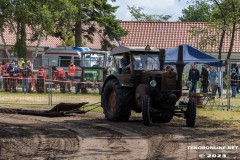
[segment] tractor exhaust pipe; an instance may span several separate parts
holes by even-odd
[[[160,71],[163,71],[164,70],[165,56],[165,49],[160,49],[159,52],[160,68]]]
[[[182,77],[185,64],[184,65],[183,56],[183,47],[181,44],[178,48],[178,58],[176,62],[177,76],[177,88],[176,88],[178,91],[177,96],[178,100],[181,96],[182,94]]]

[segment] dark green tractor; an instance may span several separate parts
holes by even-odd
[[[102,84],[106,75],[106,69],[107,53],[102,51],[89,51],[82,53],[81,61],[80,65],[82,70],[81,74],[81,78],[79,82],[76,83],[75,89],[75,93],[79,93],[79,92],[83,93],[87,93],[88,92],[87,88],[96,89],[98,89],[100,94],[100,92],[102,87]]]

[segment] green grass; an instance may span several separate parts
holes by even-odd
[[[213,109],[208,107],[209,108],[198,108],[197,111],[197,115],[200,117],[206,117],[210,119],[210,120],[219,121],[221,123],[227,123],[231,125],[238,126],[240,127],[240,108],[236,108],[231,110],[232,111],[227,111],[225,107],[225,110],[222,110],[222,108],[217,109]]]

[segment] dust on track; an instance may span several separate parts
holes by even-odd
[[[45,159],[49,158],[64,159],[177,159],[198,159],[198,154],[217,154],[222,153],[226,154],[228,159],[240,159],[239,150],[189,150],[186,146],[219,146],[240,145],[240,128],[216,121],[211,121],[203,117],[198,117],[197,120],[196,128],[189,128],[185,127],[185,120],[175,117],[170,123],[164,124],[154,124],[150,127],[144,126],[141,119],[141,115],[132,116],[129,122],[122,122],[116,123],[105,120],[102,113],[98,111],[93,111],[83,115],[77,115],[66,117],[59,117],[53,118],[6,114],[1,114],[0,119],[0,137],[1,155],[0,159],[16,159],[16,157],[21,157],[21,159]]]

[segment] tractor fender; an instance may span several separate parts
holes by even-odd
[[[117,80],[119,84],[121,84],[118,77],[115,75],[109,75],[105,80],[102,86],[102,88],[101,95],[103,92],[103,88],[104,88],[106,83],[111,79],[116,79]]]

